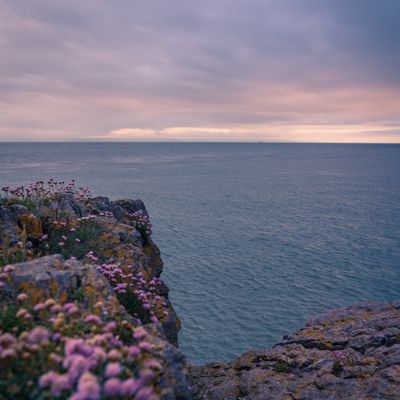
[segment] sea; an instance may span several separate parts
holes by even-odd
[[[248,350],[269,347],[280,341],[284,335],[303,326],[308,319],[326,310],[366,301],[386,302],[400,298],[400,145],[241,143],[0,143],[0,186],[25,184],[41,179],[77,180],[80,186],[89,186],[94,194],[108,196],[113,199],[139,198],[144,201],[152,221],[155,241],[161,250],[165,267],[161,276],[170,288],[170,298],[182,322],[179,339],[181,348],[192,364],[231,360]]]

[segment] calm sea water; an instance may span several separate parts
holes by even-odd
[[[151,144],[147,143],[95,144],[10,144],[0,143],[0,185],[28,183],[40,178],[77,179],[79,184],[90,186],[95,194],[107,195],[112,198],[142,198],[150,213],[154,227],[154,237],[162,252],[165,266],[163,277],[169,286],[171,299],[182,321],[181,347],[193,363],[231,359],[250,349],[270,346],[280,340],[284,334],[302,326],[306,319],[324,310],[366,300],[384,301],[400,299],[400,146],[392,145],[244,144]]]

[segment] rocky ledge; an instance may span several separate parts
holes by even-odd
[[[262,400],[266,399],[287,400],[341,400],[400,399],[400,301],[387,304],[365,303],[342,309],[332,310],[309,321],[305,327],[287,336],[272,349],[250,351],[232,362],[224,364],[214,363],[204,366],[190,366],[189,371],[189,380],[191,384],[194,399],[223,400]]]

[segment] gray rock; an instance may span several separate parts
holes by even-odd
[[[272,349],[252,351],[229,363],[224,364],[189,367],[189,381],[193,389],[193,399],[238,399],[249,400],[258,399],[335,400],[350,399],[354,400],[369,399],[400,399],[400,335],[398,335],[400,312],[399,302],[385,304],[369,303],[360,303],[348,308],[329,311],[307,322],[306,327],[286,336],[284,340]],[[334,351],[339,349],[343,353],[341,369],[336,366],[338,361]]]

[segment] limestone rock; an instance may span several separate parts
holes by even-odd
[[[309,321],[305,327],[285,337],[283,341],[272,349],[251,351],[229,363],[189,367],[189,381],[192,387],[194,399],[211,400],[255,400],[268,399],[325,400],[400,399],[400,336],[398,332],[400,325],[400,301],[387,304],[367,303],[358,304],[348,308],[329,311]]]

